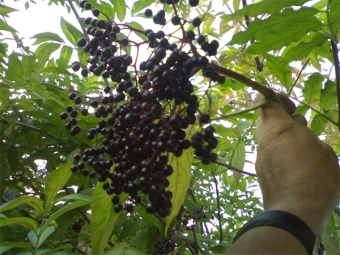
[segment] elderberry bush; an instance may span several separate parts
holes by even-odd
[[[79,95],[73,92],[68,96],[73,102],[59,117],[66,121],[65,128],[70,130],[71,136],[87,131],[87,139],[96,141],[92,148],[87,148],[80,154],[75,155],[74,160],[77,163],[72,166],[71,170],[102,182],[107,194],[111,196],[115,212],[126,210],[131,213],[135,205],[142,202],[149,213],[157,213],[161,218],[170,215],[172,193],[168,190],[169,184],[168,178],[175,171],[169,163],[170,156],[180,157],[187,148],[193,147],[195,155],[205,164],[216,161],[217,155],[212,151],[218,146],[209,115],[199,113],[199,98],[194,92],[194,86],[190,79],[199,70],[213,82],[223,82],[223,78],[208,66],[209,61],[208,57],[216,55],[219,45],[216,40],[208,42],[207,38],[199,34],[197,28],[202,23],[200,18],[194,18],[191,22],[196,30],[185,31],[183,24],[187,22],[178,16],[167,17],[165,11],[146,9],[144,13],[146,17],[150,17],[159,28],[166,24],[172,26],[181,26],[184,32],[180,41],[171,35],[166,35],[162,29],[155,31],[151,29],[142,30],[148,41],[140,42],[130,41],[129,36],[124,36],[135,29],[131,27],[117,24],[109,19],[101,20],[99,9],[94,9],[88,1],[81,1],[79,6],[93,15],[84,19],[87,29],[87,37],[79,39],[77,43],[88,56],[86,67],[77,61],[72,64],[73,71],[79,71],[84,78],[90,75],[99,76],[106,80],[106,86],[99,97],[89,100],[90,96]],[[151,52],[149,57],[143,60],[128,54],[127,47],[138,47],[146,43]],[[98,120],[98,125],[84,131],[78,123],[80,116],[87,116],[92,113]],[[195,123],[199,124],[200,130],[191,137],[187,137],[186,130]],[[129,195],[129,203],[124,205],[119,196],[123,192]],[[175,9],[178,1],[163,1],[164,5],[171,4]],[[196,7],[199,1],[188,1],[191,6]],[[157,248],[168,250],[167,243]],[[90,107],[94,109],[93,113],[88,112]]]

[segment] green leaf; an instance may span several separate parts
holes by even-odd
[[[283,59],[282,57],[278,56],[274,56],[267,54],[265,56],[266,60],[267,60],[265,64],[269,69],[272,75],[274,75],[287,90],[291,87],[292,83],[292,75],[290,67],[288,62]]]
[[[97,183],[92,199],[91,210],[92,214],[91,225],[91,248],[93,254],[103,254],[104,250],[107,245],[112,231],[118,219],[119,219],[120,213],[115,213],[113,208],[113,204],[111,200],[111,196],[107,195],[106,190],[103,189],[103,183]],[[120,196],[120,201],[125,201],[127,197],[127,194],[123,193]]]
[[[17,32],[14,28],[10,26],[5,22],[1,19],[0,20],[0,30],[8,31],[10,32],[17,33]]]
[[[340,32],[340,0],[329,0],[330,4],[329,14],[330,22],[331,32],[333,33],[332,35],[335,39]]]
[[[55,231],[55,227],[53,226],[48,226],[43,232],[38,235],[35,232],[31,231],[28,233],[28,237],[30,241],[34,248],[39,248],[48,237]],[[41,230],[42,229],[39,229],[39,233]]]
[[[254,4],[248,5],[243,8],[239,10],[235,9],[236,10],[238,10],[233,13],[234,14],[228,15],[230,20],[242,17],[245,15],[255,17],[261,14],[273,14],[277,13],[285,7],[298,6],[302,6],[302,5],[311,0],[283,0],[285,1],[279,0],[265,0]]]
[[[19,10],[3,5],[0,5],[0,15],[2,15],[6,17],[8,17],[8,15],[6,14],[11,13]]]
[[[45,223],[41,230],[43,230],[53,223],[56,219],[67,212],[85,205],[90,204],[90,202],[86,201],[82,201],[80,200],[64,206],[59,210],[52,214]]]
[[[32,250],[32,248],[28,243],[24,242],[0,242],[0,247],[7,247],[16,248],[20,248],[28,250]],[[0,251],[1,252],[3,252],[3,250]]]
[[[45,186],[45,198],[46,196],[45,205],[45,212],[48,213],[54,205],[53,201],[56,195],[59,191],[66,183],[70,177],[71,177],[72,173],[70,169],[72,165],[73,161],[74,160],[70,160],[51,173],[46,177]]]
[[[40,33],[33,36],[29,39],[36,39],[36,40],[33,44],[33,45],[37,45],[43,42],[51,41],[56,42],[64,43],[64,40],[57,34],[50,32],[43,32],[45,33]]]
[[[146,255],[146,253],[142,252],[142,251],[135,247],[127,247],[126,249],[125,247],[124,254],[125,255]]]
[[[36,221],[27,217],[12,217],[14,218],[9,218],[1,219],[0,222],[0,227],[9,226],[7,225],[17,224],[25,227],[31,229],[31,230],[36,232],[38,229],[38,225]]]
[[[125,247],[129,244],[123,243],[118,243],[116,244],[115,244],[113,248],[108,250],[108,251],[105,252],[106,255],[120,254],[124,254],[125,255],[124,252]]]
[[[144,28],[139,23],[132,21],[134,22],[127,22],[124,24],[131,26],[131,27],[139,30],[142,32],[137,32],[133,31],[137,34],[135,35],[138,35],[142,40],[146,40],[147,38],[144,34],[144,32],[143,34]]]
[[[271,50],[278,50],[285,46],[286,46],[293,42],[298,41],[310,31],[316,31],[320,30],[322,25],[320,21],[314,17],[319,11],[313,8],[306,8],[304,7],[296,11],[292,9],[284,9],[280,14],[275,14],[264,20],[256,19],[251,23],[246,31],[235,34],[229,44],[244,44],[253,39],[255,42],[251,44],[247,50],[250,53],[266,53]]]
[[[174,171],[172,175],[168,179],[170,183],[169,188],[173,195],[171,200],[172,204],[171,214],[165,218],[166,224],[164,233],[166,234],[173,218],[177,215],[181,207],[182,206],[188,190],[191,178],[191,165],[193,158],[193,150],[191,146],[189,149],[183,151],[183,154],[179,157],[174,156],[172,153],[170,154],[168,164],[172,166]],[[193,134],[195,130],[196,125],[191,125],[187,130],[186,139],[190,139]]]
[[[333,105],[337,103],[337,89],[336,85],[333,81],[327,80],[324,85],[324,89],[321,90],[320,106],[323,110],[327,110],[331,108]]]
[[[67,46],[63,46],[61,51],[59,59],[58,58],[57,63],[58,67],[67,69],[66,68],[68,67],[73,50],[71,47]]]
[[[321,135],[324,131],[328,121],[320,114],[316,114],[318,115],[315,115],[311,123],[311,128],[317,136]]]
[[[140,246],[147,243],[151,240],[154,239],[159,235],[158,228],[154,226],[150,225],[149,226],[143,229],[136,234],[132,239],[130,243],[131,246]]]
[[[121,0],[110,0],[110,2],[114,5],[114,9],[116,13],[119,20],[122,21],[123,21],[126,15],[126,11],[127,5],[126,7],[126,2]]]
[[[306,102],[310,104],[320,99],[320,95],[322,86],[322,82],[324,78],[320,73],[313,73],[308,79],[305,83],[305,86],[303,90],[303,94],[306,101]]]
[[[92,197],[88,195],[79,193],[77,194],[72,194],[61,197],[55,200],[56,201],[61,201],[74,200],[87,201],[85,202],[91,203],[92,199]]]
[[[132,16],[141,10],[149,6],[153,3],[154,3],[154,0],[140,0],[135,2],[134,1],[134,5],[133,3],[131,14]]]
[[[239,169],[243,169],[245,161],[245,145],[243,141],[239,141],[237,144],[235,149],[233,150],[232,155],[230,161],[231,166],[233,166]],[[241,177],[241,173],[235,172],[233,174],[235,178],[236,182],[237,185]]]
[[[40,71],[48,60],[50,59],[50,55],[60,47],[60,44],[50,43],[44,43],[39,46],[35,52],[35,54],[38,60],[38,62],[36,65],[36,70],[34,71]]]
[[[284,60],[288,62],[291,62],[295,60],[301,60],[309,56],[310,53],[317,47],[321,46],[326,42],[328,38],[325,34],[321,33],[316,33],[314,37],[308,42],[301,42],[294,47],[290,48],[284,56]]]
[[[75,27],[70,23],[67,21],[62,17],[61,16],[60,25],[61,23],[61,28],[67,39],[74,45],[76,45],[77,40],[85,36]]]
[[[39,197],[31,196],[24,196],[8,202],[0,206],[0,212],[3,212],[19,206],[25,203],[37,210],[39,213],[43,213],[43,207],[41,199],[37,198]]]

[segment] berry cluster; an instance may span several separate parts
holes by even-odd
[[[89,114],[88,108],[92,106],[99,125],[88,130],[87,139],[96,139],[95,147],[84,149],[82,154],[75,155],[74,159],[76,163],[71,170],[92,178],[97,177],[100,182],[104,182],[103,186],[108,195],[112,195],[112,200],[116,213],[124,209],[131,213],[135,204],[147,201],[146,209],[150,213],[156,213],[162,218],[170,214],[172,193],[167,188],[169,184],[168,177],[175,171],[168,161],[170,154],[180,157],[186,149],[192,146],[204,165],[216,161],[217,155],[211,151],[217,147],[217,140],[214,136],[214,129],[210,124],[210,115],[199,113],[199,99],[194,93],[194,86],[190,79],[197,70],[203,69],[203,74],[213,81],[223,82],[224,77],[220,77],[213,69],[206,67],[209,61],[207,57],[197,53],[197,45],[208,55],[215,55],[219,46],[217,41],[207,42],[205,37],[201,35],[195,40],[196,35],[194,31],[186,31],[180,44],[170,43],[171,35],[166,36],[162,30],[155,32],[150,29],[144,30],[149,48],[153,50],[149,58],[140,62],[138,71],[133,61],[132,56],[124,53],[126,45],[140,47],[122,34],[123,29],[134,29],[123,25],[118,25],[109,20],[101,20],[89,17],[85,19],[90,40],[83,38],[78,40],[78,46],[83,48],[83,52],[89,54],[86,67],[77,62],[72,63],[72,70],[80,72],[85,77],[91,73],[106,79],[108,84],[99,98],[89,101],[74,93],[69,94],[69,99],[74,101],[76,107],[68,106],[65,112],[61,113],[60,118],[66,120],[71,117],[65,125],[66,129],[71,129],[71,134],[75,135],[82,131],[77,124],[78,110],[84,116]],[[144,13],[146,17],[152,17],[155,24],[166,25],[166,16],[164,10],[160,10],[154,17],[151,9],[146,9]],[[186,137],[186,129],[197,122],[197,118],[201,126],[201,131],[193,135],[191,139]],[[80,6],[86,10],[91,10],[94,17],[99,17],[100,11],[93,8],[89,2],[81,1]],[[123,192],[128,193],[130,202],[123,206],[118,196]],[[195,18],[191,23],[197,28],[201,23],[201,18]],[[173,24],[177,23],[182,26],[180,17],[175,16],[171,19]],[[162,1],[162,3],[175,5],[178,1]],[[199,1],[189,1],[191,6],[196,6]],[[186,52],[182,47],[189,45],[190,50]],[[177,22],[173,21],[175,17],[179,18]]]
[[[176,247],[176,243],[173,240],[171,232],[167,234],[169,235],[168,236],[159,241],[154,245],[155,249],[153,253],[151,254],[156,255],[164,255],[173,254],[174,251]],[[178,254],[177,252],[176,254]]]

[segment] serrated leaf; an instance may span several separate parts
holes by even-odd
[[[154,3],[154,0],[141,0],[134,2],[134,3],[132,7],[131,15],[133,15],[140,11],[141,10],[149,6],[153,3]]]
[[[332,81],[328,80],[324,85],[324,89],[321,90],[320,107],[325,110],[327,110],[331,108],[337,101],[337,95],[336,93],[337,89],[336,84]]]
[[[340,0],[329,0],[330,4],[329,12],[330,22],[331,32],[335,33],[332,35],[335,39],[340,30]]]
[[[309,104],[310,104],[320,99],[320,95],[322,86],[322,84],[324,77],[319,73],[313,73],[308,79],[305,83],[305,86],[303,90],[303,94],[306,102]]]
[[[126,15],[126,11],[127,5],[126,7],[126,2],[121,0],[110,0],[110,2],[114,5],[114,9],[116,13],[119,20],[122,21],[123,21]]]
[[[265,56],[266,60],[265,64],[269,69],[272,75],[274,75],[287,90],[289,89],[292,84],[292,75],[290,67],[288,62],[283,59],[282,57],[278,56],[274,56],[267,54]]]
[[[50,43],[44,43],[39,46],[35,52],[35,55],[38,60],[38,62],[36,65],[36,70],[34,71],[40,71],[48,60],[50,59],[50,55],[60,47],[60,44]]]
[[[72,173],[70,169],[72,165],[72,160],[70,160],[64,164],[51,173],[46,177],[45,186],[45,212],[49,212],[54,205],[53,201],[55,197],[58,192],[66,183],[70,177],[71,177]]]
[[[103,183],[97,183],[92,199],[91,210],[92,214],[91,227],[91,248],[93,254],[103,254],[106,247],[112,231],[116,223],[120,216],[120,213],[115,213],[113,208],[113,204],[111,198],[103,188]],[[121,203],[127,199],[127,194],[123,192],[120,196]]]
[[[9,226],[7,225],[17,224],[25,227],[31,229],[31,230],[36,232],[38,229],[38,225],[36,221],[31,219],[27,217],[15,217],[13,218],[9,218],[1,219],[0,222],[0,227]]]
[[[320,114],[316,114],[312,120],[311,124],[311,128],[317,136],[321,135],[324,131],[328,121]]]
[[[170,183],[169,188],[173,195],[171,200],[172,206],[170,215],[165,218],[166,224],[164,233],[166,234],[173,218],[178,214],[178,212],[183,204],[190,183],[191,177],[191,165],[193,158],[193,150],[191,146],[189,149],[183,151],[183,154],[179,157],[174,156],[172,153],[170,154],[168,164],[172,166],[174,171],[172,175],[168,179]],[[195,130],[196,125],[190,125],[187,131],[186,139],[190,139],[193,134]]]
[[[293,42],[298,41],[307,33],[311,31],[316,31],[320,30],[322,25],[320,21],[313,16],[319,12],[319,10],[312,8],[306,8],[304,7],[296,11],[292,9],[284,9],[281,13],[275,14],[264,20],[256,19],[251,23],[246,31],[240,32],[234,35],[230,43],[228,44],[244,44],[251,40],[256,41],[248,47],[247,52],[252,53],[265,53],[271,50],[278,50],[285,46],[286,46]]]
[[[291,62],[295,60],[301,60],[309,56],[310,53],[317,47],[321,46],[326,42],[328,38],[325,34],[321,33],[316,33],[316,35],[312,38],[310,42],[301,42],[294,47],[290,48],[284,56],[284,60],[288,62]]]
[[[33,44],[33,45],[37,45],[43,42],[52,41],[57,42],[64,43],[64,40],[57,34],[50,32],[43,32],[45,33],[40,33],[33,36],[29,39],[36,39],[36,40]]]
[[[0,212],[3,212],[14,208],[25,203],[29,204],[32,207],[38,211],[38,212],[43,213],[43,207],[41,199],[37,198],[39,197],[31,196],[24,196],[8,202],[0,206]]]
[[[85,36],[75,27],[70,23],[67,21],[62,17],[61,16],[60,22],[61,28],[64,34],[69,41],[74,45],[76,45],[77,40]]]

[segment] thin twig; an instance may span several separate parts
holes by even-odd
[[[216,193],[217,205],[217,214],[219,225],[219,232],[220,234],[219,239],[219,243],[220,245],[223,241],[223,234],[221,218],[220,205],[220,199],[219,194],[218,183],[215,175],[213,174],[212,176],[214,180]]]
[[[251,111],[256,110],[266,104],[271,101],[270,99],[266,98],[265,99],[261,101],[261,102],[250,107],[242,110],[235,111],[229,114],[222,115],[217,117],[211,118],[211,120],[218,120],[225,119],[237,116],[242,114],[247,113]]]
[[[86,37],[86,39],[89,43],[90,41],[90,39],[87,33],[85,28],[80,21],[81,19],[78,13],[71,0],[68,0],[68,2],[71,8],[79,23],[83,33]]]
[[[290,95],[290,94],[297,83],[301,75],[303,70],[305,69],[307,65],[310,60],[310,59],[309,57],[302,67],[298,75],[293,84],[289,90],[287,94]]]
[[[257,177],[257,175],[243,170],[237,168],[230,165],[230,164],[219,162],[215,161],[217,162],[213,162],[216,164],[227,167],[230,170],[241,173],[241,174],[245,174],[251,176]]]
[[[48,132],[45,132],[38,128],[22,123],[14,121],[15,122],[11,122],[5,119],[0,119],[0,122],[6,124],[14,124],[18,126],[24,127],[44,134],[47,136],[51,137],[55,139],[61,140],[60,137],[59,137]]]

